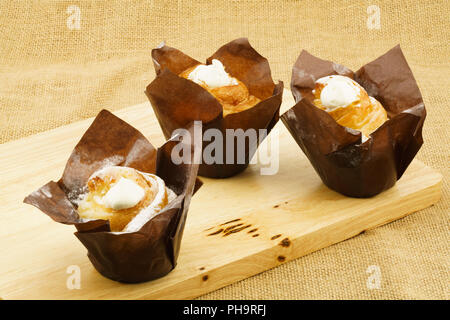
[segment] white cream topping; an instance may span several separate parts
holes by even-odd
[[[212,88],[234,85],[238,84],[237,80],[229,75],[225,70],[223,65],[218,59],[213,59],[212,64],[208,65],[199,65],[188,75],[188,79],[198,84],[204,84]]]
[[[126,178],[122,177],[119,181],[112,186],[106,194],[101,200],[106,207],[111,208],[115,210],[120,210],[127,209],[133,207],[141,201],[145,194],[145,190],[131,180]]]
[[[122,231],[111,233],[120,234],[124,232],[136,232],[146,223],[152,218],[156,216],[164,208],[163,201],[167,191],[168,204],[178,196],[170,188],[166,187],[163,179],[153,174],[146,173],[138,171],[148,181],[152,192],[155,196],[150,205],[142,209],[128,224]],[[127,209],[133,207],[139,203],[145,195],[145,190],[132,180],[122,177],[119,181],[113,185],[104,196],[95,196],[94,201],[101,205],[117,210]],[[96,171],[89,179],[96,177],[105,178],[110,170],[135,170],[133,168],[117,166],[109,166]],[[82,198],[86,197],[87,193],[83,193]],[[84,204],[81,200],[80,206]],[[88,221],[91,219],[82,219]]]
[[[150,184],[152,191],[156,194],[153,200],[150,205],[139,212],[128,224],[123,231],[126,232],[134,232],[138,230],[147,222],[156,215],[162,208],[162,204],[167,190],[168,199],[168,203],[172,201],[177,195],[170,189],[166,187],[164,181],[156,175],[140,172]]]
[[[349,78],[344,76],[336,75],[328,76],[318,79],[316,82],[323,84],[324,86],[321,92],[320,99],[323,106],[329,111],[333,110],[340,107],[346,107],[351,104],[360,99],[360,92],[361,88],[356,82]]]

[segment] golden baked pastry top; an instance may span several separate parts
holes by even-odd
[[[364,88],[350,78],[341,76],[329,76],[317,80],[313,91],[314,97],[313,103],[317,107],[328,112],[334,119],[338,123],[343,126],[360,131],[365,139],[388,119],[386,111],[378,100],[368,95]],[[342,90],[336,89],[332,93],[327,93],[328,97],[323,97],[322,92],[328,84],[330,80],[337,80],[337,78],[342,81],[343,86],[351,86]],[[354,95],[348,99],[351,103],[344,105],[339,105],[340,100],[346,101],[340,97],[332,101],[336,103],[332,107],[324,105],[324,99],[333,100],[333,95],[348,94],[353,90]]]
[[[166,188],[164,182],[157,176],[150,174],[142,173],[132,168],[124,167],[112,166],[103,169],[93,174],[89,179],[87,183],[87,191],[78,204],[78,213],[81,218],[86,219],[96,219],[109,220],[111,231],[124,231],[134,218],[145,210],[149,211],[147,216],[155,214],[168,204],[169,198],[173,198],[173,193],[170,189]],[[131,203],[132,207],[111,207],[106,198],[112,187],[118,184],[121,179],[125,179],[132,182],[137,187],[139,191],[143,190],[142,197],[138,198],[137,204]],[[123,197],[123,194],[118,195]],[[130,195],[135,197],[135,194]]]
[[[236,78],[230,77],[235,80],[236,84],[217,87],[213,87],[204,82],[200,81],[196,83],[205,89],[215,97],[223,107],[223,115],[224,117],[230,114],[240,112],[248,109],[254,106],[262,100],[250,94],[245,84]],[[190,75],[197,67],[203,64],[199,64],[185,70],[179,74],[180,77],[191,80],[189,78]]]

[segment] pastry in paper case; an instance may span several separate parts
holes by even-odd
[[[341,65],[315,57],[306,51],[302,51],[292,70],[291,89],[297,104],[281,116],[283,122],[307,157],[322,180],[330,188],[350,197],[371,197],[394,186],[396,181],[401,177],[422,145],[422,128],[426,115],[426,111],[420,91],[400,47],[396,46],[383,55],[362,67],[355,73]],[[362,129],[345,123],[339,124],[331,114],[323,108],[318,107],[315,94],[316,81],[324,77],[337,75],[351,78],[385,109],[387,119],[382,118],[364,140]]]
[[[175,267],[190,201],[193,193],[202,183],[196,179],[198,168],[198,156],[202,142],[192,140],[187,147],[191,150],[192,161],[175,165],[171,158],[171,151],[180,141],[170,140],[157,149],[137,130],[108,111],[103,110],[98,115],[76,146],[67,162],[61,179],[57,182],[51,181],[25,198],[24,202],[33,205],[59,223],[74,225],[77,229],[76,236],[88,250],[88,256],[94,266],[102,275],[117,281],[134,283],[151,280],[165,275]]]
[[[268,61],[252,48],[247,39],[240,38],[224,45],[209,58],[204,64],[175,49],[164,44],[152,50],[152,56],[157,76],[147,87],[146,92],[165,137],[169,139],[175,129],[187,127],[194,121],[202,121],[203,132],[209,129],[218,129],[224,138],[228,129],[241,130],[255,129],[258,136],[255,142],[246,141],[244,153],[246,158],[242,161],[237,160],[236,140],[232,146],[224,139],[222,154],[226,159],[226,154],[233,152],[234,161],[225,161],[212,163],[202,162],[199,169],[199,175],[215,178],[226,178],[237,174],[245,169],[262,139],[259,139],[259,130],[264,129],[269,133],[279,119],[279,109],[282,101],[283,83],[274,84]],[[203,149],[213,142],[203,141]]]

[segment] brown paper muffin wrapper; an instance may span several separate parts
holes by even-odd
[[[202,121],[202,131],[212,128],[220,130],[224,138],[223,152],[224,158],[224,163],[200,164],[199,175],[215,178],[224,178],[232,176],[244,170],[248,165],[260,142],[258,129],[267,129],[267,135],[279,119],[279,111],[282,99],[283,85],[281,80],[276,86],[272,79],[268,61],[253,49],[246,38],[240,38],[223,46],[207,60],[207,64],[211,64],[212,58],[220,60],[229,74],[243,82],[247,87],[251,95],[258,97],[262,101],[250,109],[223,117],[223,108],[216,98],[198,84],[178,76],[183,71],[201,63],[178,50],[164,45],[152,50],[152,56],[157,76],[146,88],[146,92],[166,138],[169,138],[174,130],[186,127],[196,120]],[[251,145],[246,140],[245,149],[245,161],[237,161],[236,140],[234,142],[234,160],[230,164],[226,163],[227,144],[225,137],[226,129],[241,129],[246,130],[251,128],[256,129],[258,137],[257,142]],[[203,149],[213,142],[203,141]]]
[[[291,88],[297,104],[280,117],[325,184],[330,188],[345,195],[353,197],[371,197],[393,186],[402,175],[422,145],[422,129],[426,114],[421,94],[413,75],[399,46],[396,46],[385,54],[360,68],[356,73],[341,65],[315,57],[305,51],[301,53],[293,68],[291,83]],[[369,94],[381,102],[388,114],[389,119],[375,131],[365,143],[361,143],[361,133],[339,125],[327,112],[312,105],[312,92],[316,80],[322,77],[336,74],[349,76],[359,83]]]
[[[185,164],[175,165],[171,160],[171,150],[178,142],[172,139],[157,149],[137,130],[108,111],[104,110],[100,112],[74,149],[67,163],[62,178],[57,182],[51,181],[25,198],[24,202],[33,205],[57,222],[74,225],[77,229],[76,236],[88,250],[88,257],[96,269],[104,276],[117,281],[133,283],[154,279],[165,275],[175,267],[178,255],[187,213],[194,189],[200,187],[201,182],[196,179],[199,164]],[[79,218],[75,201],[83,191],[89,178],[95,171],[110,165],[131,167],[142,172],[154,173],[164,180],[167,186],[178,196],[137,231],[128,233],[110,232],[109,222],[104,220],[85,221]],[[191,142],[189,147],[199,155],[201,141]]]

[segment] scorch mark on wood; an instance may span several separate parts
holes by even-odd
[[[284,238],[279,244],[280,246],[285,247],[289,247],[291,243],[292,242],[288,239],[290,238]]]

